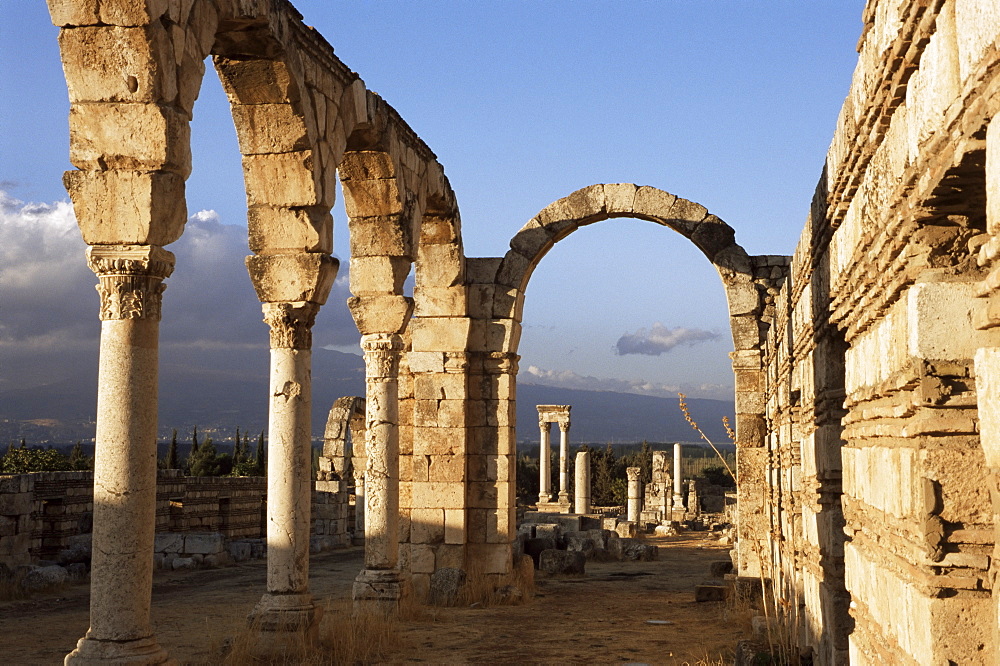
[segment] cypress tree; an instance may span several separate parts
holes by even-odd
[[[82,448],[82,441],[77,441],[70,453],[69,460],[69,465],[71,470],[83,470],[87,468],[87,460]]]
[[[218,476],[220,466],[216,450],[211,437],[208,437],[205,441],[189,459],[191,476]]]
[[[234,464],[241,462],[243,458],[240,430],[237,425],[232,454]]]
[[[179,469],[179,464],[177,446],[177,430],[173,428],[171,442],[168,448],[166,463],[166,469]]]
[[[195,425],[193,429],[192,439],[192,443],[191,454],[192,456],[198,451],[199,447],[197,428]]]
[[[260,433],[257,446],[255,458],[255,471],[257,476],[264,476],[266,468],[264,436],[264,432],[263,429]]]

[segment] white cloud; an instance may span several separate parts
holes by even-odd
[[[669,328],[657,321],[648,331],[644,327],[633,333],[627,333],[621,336],[616,343],[615,350],[617,355],[640,354],[658,356],[680,345],[685,345],[689,346],[719,338],[719,333],[701,329],[691,329],[683,327]]]
[[[712,384],[707,383],[699,384],[683,383],[671,384],[650,382],[644,379],[630,379],[600,378],[582,375],[569,370],[557,371],[544,369],[531,365],[520,373],[521,380],[543,385],[578,390],[607,391],[664,397],[676,397],[677,393],[682,392],[693,397],[732,400],[733,390],[732,385]]]

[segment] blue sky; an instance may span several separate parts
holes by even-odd
[[[541,208],[581,187],[600,182],[632,182],[658,187],[701,203],[728,222],[750,254],[789,254],[795,246],[854,67],[863,1],[679,1],[431,2],[314,0],[295,2],[306,22],[321,31],[341,59],[396,108],[439,157],[459,199],[467,256],[502,256],[512,235]],[[678,387],[702,397],[731,397],[732,381],[727,354],[731,348],[721,283],[706,259],[689,243],[669,230],[634,220],[614,220],[582,229],[557,245],[542,262],[528,284],[520,362],[523,381],[666,394]],[[54,338],[96,350],[96,315],[96,297],[65,207],[61,175],[68,165],[67,102],[54,28],[41,1],[7,4],[0,39],[0,186],[3,193],[0,283],[0,351],[39,349]],[[222,90],[210,66],[192,125],[194,170],[188,184],[189,237],[175,244],[179,264],[164,299],[165,344],[266,344],[266,332],[240,258],[246,254],[244,195],[235,135]],[[317,323],[317,342],[348,350],[355,345],[342,279]],[[341,204],[335,208],[335,253],[346,259],[346,223]],[[242,337],[212,324],[220,317],[251,332]],[[59,241],[31,231],[50,224]],[[14,275],[50,275],[31,284]],[[195,265],[209,255],[219,266]],[[83,290],[62,283],[83,281]],[[65,322],[85,318],[75,329]]]

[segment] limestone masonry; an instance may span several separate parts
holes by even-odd
[[[374,94],[285,0],[47,0],[59,40],[70,100],[70,158],[76,168],[64,175],[100,292],[101,340],[94,482],[91,626],[66,663],[168,661],[150,626],[152,557],[158,512],[155,448],[160,307],[175,261],[166,247],[184,233],[192,108],[210,54],[230,101],[243,160],[251,251],[246,264],[270,330],[271,350],[266,528],[269,573],[253,618],[276,636],[315,628],[321,609],[308,587],[311,514],[310,442],[312,325],[336,278],[330,211],[338,177],[344,192],[350,238],[350,310],[360,332],[367,373],[366,396],[348,399],[327,432],[319,485],[345,483],[344,440],[350,430],[365,533],[365,566],[354,586],[355,603],[391,607],[407,594],[426,600],[434,572],[455,568],[499,576],[519,565],[515,499],[515,389],[523,301],[533,270],[553,245],[586,224],[621,216],[652,221],[688,238],[716,268],[727,296],[734,352],[738,527],[734,558],[739,575],[769,579],[782,600],[780,616],[816,664],[993,664],[1000,660],[995,553],[1000,439],[1000,124],[1000,5],[994,0],[868,0],[858,62],[812,202],[801,202],[806,224],[794,256],[748,256],[732,228],[701,205],[655,187],[622,183],[589,185],[553,203],[523,225],[503,257],[466,258],[455,196],[433,152],[382,98]],[[554,499],[543,477],[542,502],[568,506],[568,415],[539,409],[544,451],[551,421],[560,423],[560,487]],[[662,457],[657,512],[675,512],[687,501],[679,477],[671,485]],[[639,520],[641,488],[629,472],[628,519]],[[413,297],[402,285],[415,272]]]

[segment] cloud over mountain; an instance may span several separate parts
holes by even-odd
[[[671,398],[675,398],[680,391],[693,396],[723,400],[732,400],[733,387],[719,384],[700,384],[696,385],[689,383],[667,384],[650,382],[642,379],[631,379],[601,378],[583,375],[568,370],[562,371],[547,370],[531,365],[520,372],[520,378],[524,381],[546,386],[578,390],[595,391],[606,391]]]
[[[615,350],[617,355],[639,354],[657,356],[671,350],[680,345],[693,345],[703,342],[714,340],[719,337],[719,333],[701,329],[693,329],[682,327],[670,328],[657,321],[649,330],[642,328],[634,333],[627,333],[621,336],[616,343]]]
[[[0,191],[0,387],[23,387],[54,383],[79,364],[96,364],[100,327],[95,276],[86,265],[85,246],[77,227],[71,204],[67,203],[24,203]],[[222,356],[231,348],[268,348],[268,330],[262,319],[261,308],[243,263],[248,252],[246,227],[222,223],[215,211],[203,210],[191,215],[181,239],[167,247],[176,255],[174,274],[165,281],[161,328],[161,364],[182,363],[188,349],[214,349]],[[314,327],[314,346],[348,346],[357,344],[360,337],[345,305],[349,292],[345,260],[327,304],[322,309]]]

